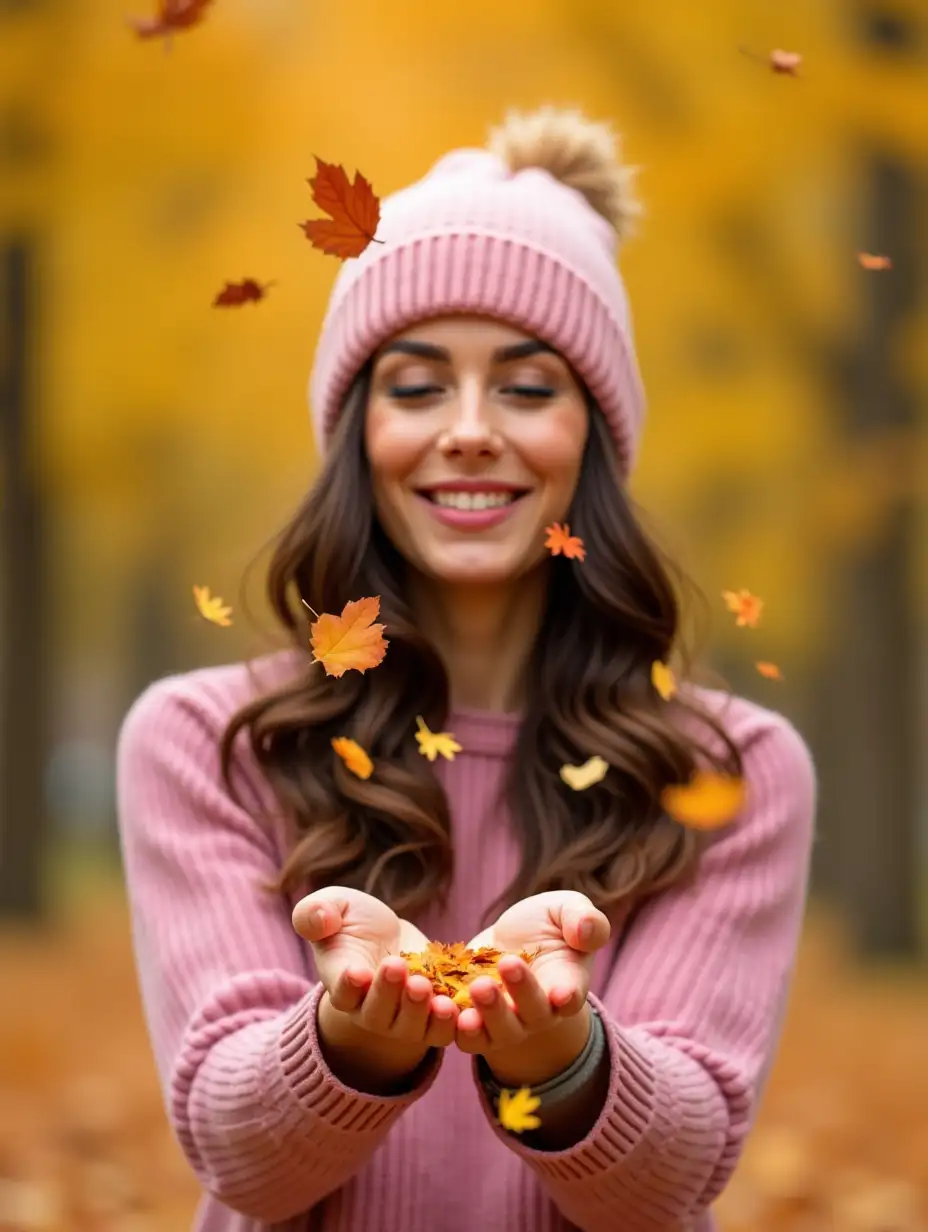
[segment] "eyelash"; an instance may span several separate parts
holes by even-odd
[[[389,395],[398,400],[414,400],[427,396],[428,394],[441,392],[442,387],[433,385],[419,385],[417,386],[391,386],[388,391]],[[555,395],[555,390],[548,387],[517,386],[504,386],[503,393],[511,392],[520,397],[535,401],[540,401],[551,398]]]

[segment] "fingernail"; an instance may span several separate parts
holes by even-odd
[[[385,977],[388,982],[395,984],[401,983],[405,978],[406,973],[401,969],[389,967],[385,969]]]
[[[413,1002],[421,1003],[427,999],[431,994],[431,990],[427,987],[412,986],[407,988],[407,994]]]
[[[367,982],[367,976],[365,972],[357,971],[347,971],[347,977],[350,983],[357,987],[364,987]]]
[[[513,983],[521,981],[524,975],[524,970],[521,966],[510,969],[506,969],[505,977],[508,981]]]
[[[594,929],[594,925],[593,921],[589,919],[585,919],[581,923],[578,930],[581,941],[589,941],[593,935]]]
[[[309,922],[311,925],[317,928],[321,926],[324,918],[322,912],[318,906],[312,906],[307,913]]]
[[[495,1001],[496,995],[496,988],[488,987],[474,992],[473,995],[481,1004],[490,1005]]]

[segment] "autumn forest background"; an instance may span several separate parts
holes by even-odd
[[[256,571],[242,596],[241,575],[300,497],[317,468],[304,396],[313,348],[338,261],[313,249],[297,225],[317,213],[307,183],[318,157],[363,173],[382,196],[418,177],[449,147],[479,144],[508,107],[565,102],[613,122],[639,175],[648,218],[622,256],[650,409],[642,461],[632,487],[665,545],[684,559],[712,606],[711,661],[736,690],[787,713],[809,740],[818,764],[821,798],[814,896],[783,1044],[744,1164],[718,1208],[725,1232],[926,1232],[928,1221],[928,559],[928,11],[924,0],[667,0],[660,6],[592,0],[473,0],[466,5],[407,0],[215,0],[202,23],[170,40],[139,40],[126,19],[155,13],[156,0],[0,0],[0,1232],[158,1232],[189,1227],[198,1189],[168,1130],[138,1004],[115,836],[112,751],[130,701],[157,676],[257,653],[272,643]],[[720,592],[745,587],[766,601],[758,629],[737,628]],[[211,305],[224,282],[249,277],[271,286],[262,302],[224,310]],[[192,604],[192,584],[208,585],[234,608],[231,628],[204,622]],[[773,50],[801,55],[796,72],[775,72]],[[756,661],[777,664],[782,680],[761,676]]]

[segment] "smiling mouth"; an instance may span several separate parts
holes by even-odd
[[[503,508],[516,502],[528,494],[529,489],[515,489],[508,491],[421,490],[418,494],[431,502],[441,507],[466,511],[479,511]]]

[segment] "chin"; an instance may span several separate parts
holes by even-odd
[[[508,554],[495,556],[485,552],[470,552],[461,554],[461,559],[454,559],[455,554],[450,552],[424,559],[421,570],[436,581],[449,586],[481,586],[500,585],[513,582],[527,573],[536,565],[537,561],[518,558]]]

